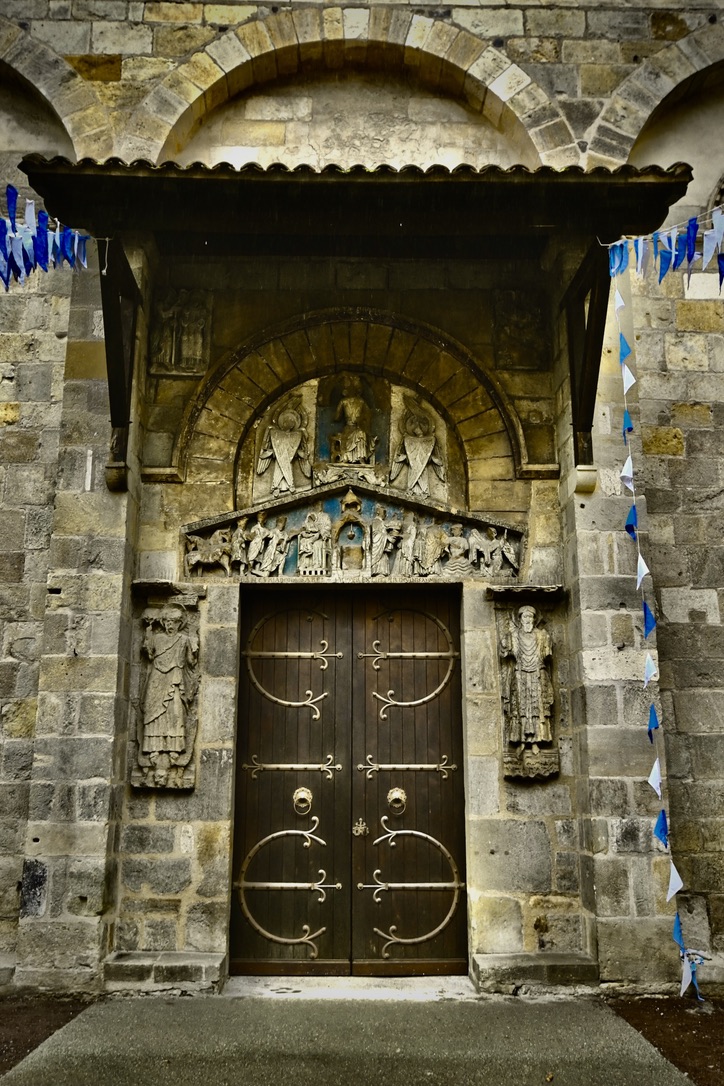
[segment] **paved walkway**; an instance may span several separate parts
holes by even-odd
[[[213,997],[119,997],[91,1006],[2,1078],[2,1086],[277,1086],[335,1086],[357,1083],[391,1086],[644,1086],[685,1086],[691,1082],[601,1002],[593,998],[524,998],[477,996],[464,978],[388,982],[275,979],[232,982],[224,995]]]

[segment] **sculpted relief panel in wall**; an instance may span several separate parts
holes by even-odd
[[[197,728],[197,695],[199,679],[198,654],[199,650],[196,596],[157,601],[145,608],[142,616],[143,634],[140,652],[142,670],[137,715],[135,763],[131,773],[132,784],[139,788],[189,789],[195,786],[194,748]]]
[[[504,775],[508,778],[545,778],[558,774],[560,767],[559,751],[553,735],[554,692],[552,678],[552,641],[535,608],[525,604],[500,620],[498,638],[501,675],[501,686],[504,721]]]

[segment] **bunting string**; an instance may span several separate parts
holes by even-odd
[[[7,294],[12,280],[22,285],[34,271],[41,270],[45,272],[66,265],[73,269],[87,268],[87,244],[91,237],[58,222],[52,223],[46,211],[41,208],[36,214],[35,201],[27,198],[22,221],[18,217],[18,190],[10,183],[6,188],[7,217],[0,217],[0,278]]]
[[[691,217],[687,221],[654,232],[650,235],[621,240],[609,246],[609,265],[612,278],[623,275],[629,264],[629,244],[633,246],[632,258],[638,275],[643,277],[652,265],[660,284],[670,271],[677,271],[683,266],[689,282],[695,267],[702,271],[707,270],[716,256],[716,266],[719,276],[719,293],[724,282],[724,207],[718,206],[710,211]],[[709,223],[711,228],[702,230]]]
[[[639,238],[618,242],[609,249],[609,268],[614,287],[614,308],[618,333],[619,355],[623,392],[622,438],[627,455],[619,474],[624,488],[631,494],[631,504],[623,527],[636,547],[636,586],[640,594],[646,650],[642,678],[643,690],[658,682],[659,676],[657,665],[649,648],[649,638],[656,628],[655,605],[652,596],[649,604],[646,591],[650,571],[641,550],[634,465],[629,439],[634,427],[628,404],[628,394],[636,383],[635,368],[635,340],[633,328],[630,279],[630,270],[633,266],[639,276],[646,273],[645,243],[650,239]],[[647,782],[656,794],[661,805],[652,833],[669,855],[669,880],[666,901],[672,901],[685,886],[670,854],[670,832],[664,797],[664,786],[659,749],[661,722],[652,694],[646,721],[648,739],[653,748],[654,762]],[[675,228],[668,232],[666,246],[655,233],[651,238],[654,264],[658,261],[660,281],[672,266],[679,267],[685,260],[689,269],[696,256],[695,246],[697,234],[696,220],[691,219],[687,225],[687,233],[674,238]],[[677,908],[672,937],[678,946],[682,969],[680,996],[693,984],[698,1000],[703,1001],[697,978],[697,969],[708,957],[704,952],[686,946],[680,916]],[[724,211],[716,209],[719,213],[716,231],[716,246],[720,249],[724,232]],[[722,281],[722,256],[719,252],[720,290]]]

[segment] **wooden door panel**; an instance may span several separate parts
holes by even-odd
[[[351,972],[387,974],[465,972],[467,968],[463,857],[464,853],[458,597],[445,590],[292,591],[244,590],[243,615],[234,865],[234,880],[244,884],[235,890],[232,917],[232,970],[238,972]],[[312,791],[311,809],[300,815],[291,801],[297,787]],[[390,789],[404,790],[404,809],[389,805]],[[368,832],[352,833],[355,822]]]

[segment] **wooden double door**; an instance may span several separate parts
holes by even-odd
[[[372,589],[358,591],[243,589],[231,941],[231,972],[279,974],[446,974],[467,972],[459,617],[459,596],[450,588]]]

